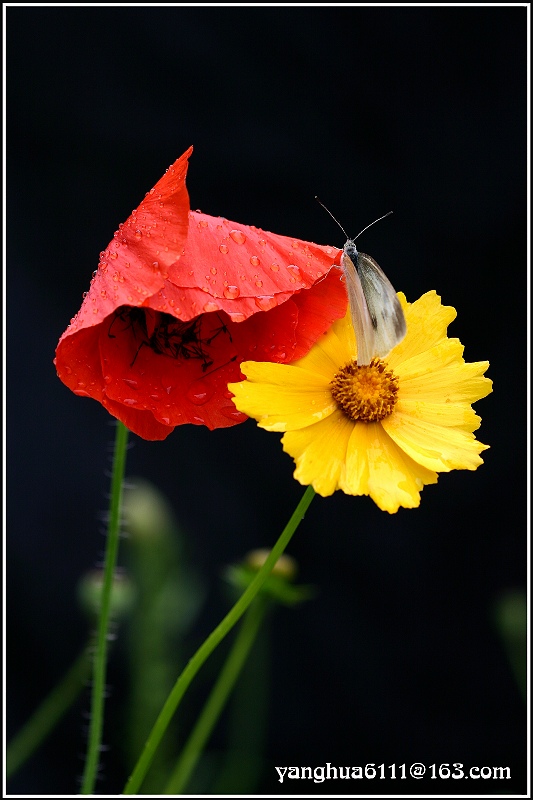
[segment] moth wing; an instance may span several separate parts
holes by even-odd
[[[369,311],[366,298],[358,271],[350,257],[344,251],[342,261],[352,321],[356,337],[357,351],[357,361],[358,365],[369,364],[374,354],[375,344],[375,331]]]
[[[398,343],[402,341],[406,333],[406,324],[403,310],[393,287],[388,279],[377,263],[368,254],[358,253],[358,270],[361,284],[374,333],[373,350],[373,356],[385,357]]]

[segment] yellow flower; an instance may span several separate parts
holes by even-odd
[[[327,496],[339,489],[350,495],[369,495],[381,509],[393,514],[399,507],[414,508],[420,504],[420,492],[426,484],[437,483],[438,473],[458,469],[474,470],[483,462],[478,453],[489,447],[477,441],[473,433],[481,423],[470,404],[492,392],[492,382],[483,376],[489,362],[466,363],[462,356],[464,349],[459,340],[447,338],[447,325],[457,316],[454,308],[441,305],[439,296],[432,290],[411,304],[399,293],[407,324],[407,335],[383,360],[375,358],[368,366],[357,367],[355,337],[348,309],[345,318],[335,322],[306,356],[290,365],[249,361],[241,364],[241,370],[248,380],[228,385],[238,410],[256,419],[259,426],[271,431],[285,432],[282,438],[283,449],[296,461],[295,478],[304,485],[312,485],[317,493]]]

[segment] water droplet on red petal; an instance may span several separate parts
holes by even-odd
[[[211,302],[206,303],[203,308],[204,312],[214,312],[219,310],[219,305],[216,303],[211,301]]]
[[[240,295],[240,291],[238,287],[231,285],[226,286],[223,291],[224,296],[228,299],[236,299]]]
[[[267,311],[277,306],[277,302],[275,296],[271,295],[266,295],[262,296],[255,297],[255,302],[260,310]]]
[[[189,401],[195,405],[202,405],[208,402],[213,396],[215,390],[212,384],[203,379],[198,379],[192,383],[186,393],[186,396]]]
[[[231,230],[229,236],[238,244],[244,244],[246,240],[246,236],[243,231],[237,230]]]
[[[225,406],[219,409],[221,414],[227,418],[235,421],[236,422],[241,422],[246,420],[247,416],[241,412],[233,406]]]
[[[292,274],[296,279],[300,281],[302,280],[302,276],[299,267],[295,265],[288,265],[287,268],[288,272]]]

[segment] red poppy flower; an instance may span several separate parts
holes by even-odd
[[[80,309],[58,342],[55,363],[59,378],[78,395],[93,397],[137,435],[150,440],[162,440],[180,423],[204,424],[211,429],[233,425],[247,418],[234,407],[227,384],[242,379],[239,364],[245,360],[288,362],[303,356],[333,321],[344,315],[347,303],[345,287],[334,264],[341,251],[190,211],[185,180],[191,148],[175,162],[119,229],[104,252]]]

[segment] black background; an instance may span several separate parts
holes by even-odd
[[[169,164],[193,143],[188,182],[192,208],[295,237],[342,247],[345,237],[312,198],[318,194],[352,235],[391,208],[395,215],[366,232],[360,242],[411,301],[432,288],[459,313],[449,332],[463,341],[466,361],[489,360],[495,392],[476,406],[483,420],[478,437],[490,446],[478,471],[442,474],[437,485],[424,488],[420,508],[386,515],[368,498],[316,498],[288,550],[299,561],[301,581],[318,586],[318,596],[297,610],[279,610],[271,630],[269,729],[259,793],[505,793],[525,791],[525,708],[493,623],[493,607],[502,593],[525,587],[526,295],[526,7],[169,7],[8,7],[7,11],[8,441],[8,736],[15,732],[75,657],[86,636],[86,623],[74,600],[76,583],[102,557],[101,517],[106,505],[112,420],[99,404],[75,396],[57,379],[52,361],[57,340],[80,304],[101,250]],[[209,591],[190,651],[226,612],[219,570],[252,548],[272,545],[303,492],[278,438],[248,423],[219,432],[185,425],[160,444],[134,438],[127,471],[153,481],[169,497]],[[274,765],[324,765],[463,762],[466,766],[511,766],[513,782],[469,781],[277,783]],[[82,767],[84,698],[47,744],[10,784],[13,793],[76,794]],[[120,793],[128,771],[108,735],[100,793]],[[112,731],[122,678],[119,645],[110,665],[109,727]]]

